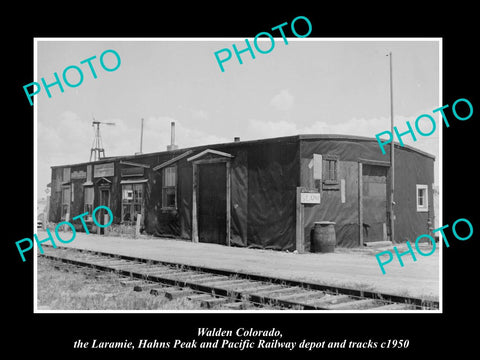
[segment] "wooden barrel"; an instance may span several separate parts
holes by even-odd
[[[319,222],[315,222],[313,234],[312,243],[313,252],[320,252],[325,253],[334,252],[336,241],[335,229],[334,228],[335,222],[325,221],[321,221]]]

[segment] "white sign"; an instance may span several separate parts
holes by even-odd
[[[315,193],[303,192],[299,195],[301,196],[300,199],[302,204],[320,204],[320,193]]]

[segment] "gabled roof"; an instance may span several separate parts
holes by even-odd
[[[208,154],[212,154],[224,157],[232,158],[234,157],[230,154],[223,152],[211,149],[207,149],[189,158],[187,158],[187,161],[192,161],[200,158]]]

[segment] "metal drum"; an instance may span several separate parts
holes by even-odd
[[[327,221],[321,221],[319,222],[315,222],[313,234],[312,243],[313,252],[320,252],[325,253],[334,252],[336,242],[335,227],[334,229],[335,222]]]

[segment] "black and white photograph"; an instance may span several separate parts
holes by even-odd
[[[173,354],[210,356],[215,353],[255,355],[298,354],[303,357],[364,356],[435,356],[447,351],[467,351],[474,348],[473,333],[463,328],[473,316],[466,300],[470,299],[476,273],[477,231],[475,167],[478,91],[472,88],[477,77],[471,16],[465,7],[442,13],[452,21],[435,17],[436,8],[425,11],[402,4],[391,9],[331,11],[313,6],[262,13],[253,9],[177,12],[133,7],[103,16],[101,6],[87,15],[66,11],[58,22],[31,11],[24,18],[24,31],[8,36],[6,48],[17,52],[8,71],[6,147],[9,155],[4,158],[6,252],[7,266],[5,292],[16,320],[5,342],[20,349],[27,331],[39,335],[28,341],[37,355],[162,357]]]
[[[440,308],[441,264],[433,230],[439,228],[439,175],[441,114],[432,110],[440,108],[441,39],[366,39],[270,38],[265,34],[263,39],[194,40],[156,39],[39,39],[37,43],[37,73],[42,91],[37,94],[37,167],[38,235],[43,253],[37,259],[37,310],[121,310],[304,311],[435,311]],[[233,53],[231,60],[221,63],[214,53]],[[64,283],[80,282],[73,290],[58,292]],[[81,272],[80,267],[93,267],[95,271]],[[60,74],[58,84],[53,84],[55,73]]]

